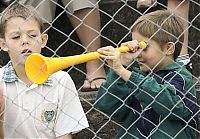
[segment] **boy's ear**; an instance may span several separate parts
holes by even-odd
[[[0,38],[0,47],[2,50],[7,52],[8,51],[8,47],[7,47],[3,38]]]
[[[168,42],[166,45],[166,55],[173,55],[175,51],[175,43],[172,42]]]
[[[44,48],[46,46],[48,39],[48,34],[42,34],[41,38],[42,36],[42,44],[41,48]]]

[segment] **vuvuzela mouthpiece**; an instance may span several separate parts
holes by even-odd
[[[142,48],[146,48],[147,47],[147,43],[143,41],[139,42],[139,44]]]

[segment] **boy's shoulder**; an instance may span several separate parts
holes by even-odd
[[[184,86],[187,85],[185,86],[189,85],[189,87],[192,83],[193,85],[193,78],[192,74],[182,65],[176,64],[175,65],[171,65],[171,67],[169,67],[167,71],[166,69],[162,72],[164,72],[164,75],[163,80],[170,80],[170,81],[174,80],[175,82],[175,80],[183,82]]]
[[[192,73],[188,71],[184,65],[179,65],[181,66],[174,71],[176,72],[180,75],[185,79],[187,79],[192,80],[193,78],[192,74],[190,74]]]
[[[61,80],[62,79],[67,80],[71,79],[70,74],[69,76],[68,72],[62,71],[57,71],[59,72],[55,72],[55,73],[51,75],[51,77],[57,79],[57,80]]]
[[[184,78],[187,77],[185,78],[192,77],[192,75],[186,68],[183,64],[184,63],[176,62],[174,63],[169,65],[162,70],[165,71],[169,73],[174,73],[182,75]]]

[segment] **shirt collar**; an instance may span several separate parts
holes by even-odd
[[[13,66],[11,62],[8,62],[8,64],[4,66],[3,74],[2,79],[4,82],[10,82],[11,83],[12,82],[19,81],[19,80],[18,76],[17,76]],[[52,86],[53,85],[53,81],[50,76],[48,79],[44,84],[45,85]]]
[[[185,65],[181,62],[175,62],[171,64],[162,69],[163,70],[168,70],[179,69],[183,67]]]
[[[181,62],[175,62],[171,64],[156,72],[156,74],[163,74],[163,73],[176,70],[176,71],[180,71],[184,66],[185,65]]]

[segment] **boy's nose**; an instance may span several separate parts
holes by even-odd
[[[29,44],[29,39],[27,35],[23,35],[22,38],[22,44],[24,45],[25,44]]]

